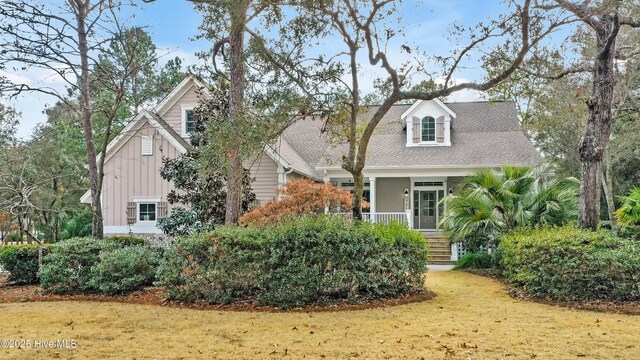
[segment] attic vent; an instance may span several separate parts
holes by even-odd
[[[153,137],[149,136],[142,136],[142,155],[147,155],[145,156],[153,155]]]

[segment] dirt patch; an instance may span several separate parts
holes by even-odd
[[[561,301],[548,298],[537,298],[531,296],[521,288],[511,285],[499,272],[494,269],[467,269],[463,271],[477,275],[491,278],[501,282],[505,287],[508,294],[513,298],[522,301],[526,301],[535,302],[548,305],[560,306],[575,309],[622,314],[635,315],[640,315],[640,302],[636,301],[625,302],[605,301]]]
[[[316,305],[285,310],[266,306],[259,306],[252,302],[248,302],[228,305],[190,304],[170,301],[165,300],[163,289],[156,287],[151,287],[126,295],[115,296],[101,295],[63,295],[45,294],[39,286],[0,286],[0,303],[32,302],[43,301],[77,301],[110,302],[164,306],[176,308],[207,310],[245,311],[264,312],[318,312],[360,310],[394,306],[431,300],[435,297],[435,293],[427,290],[391,299],[370,300],[354,303],[340,302],[324,306]]]

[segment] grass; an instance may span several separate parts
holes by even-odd
[[[195,358],[305,358],[412,359],[515,359],[636,358],[640,351],[640,317],[636,316],[590,312],[515,300],[509,297],[501,284],[493,280],[464,272],[428,273],[428,284],[439,296],[434,300],[402,306],[366,310],[316,313],[259,313],[208,311],[110,303],[72,302],[52,302],[1,304],[0,339],[77,339],[77,349],[0,349],[0,359],[47,358],[116,358],[120,359]]]

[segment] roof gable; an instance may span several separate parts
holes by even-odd
[[[201,91],[206,96],[211,96],[206,86],[192,75],[188,74],[163,100],[154,107],[153,111],[159,115],[164,116],[166,112],[170,109],[193,87]]]
[[[434,117],[438,117],[431,115],[434,113],[441,116],[447,114],[455,119],[456,114],[446,105],[438,99],[433,99],[431,100],[418,100],[401,115],[401,119],[405,120],[406,119],[412,116],[416,116],[420,118],[429,115]]]

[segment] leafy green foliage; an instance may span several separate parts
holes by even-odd
[[[622,197],[622,204],[620,208],[615,212],[616,217],[620,224],[628,226],[631,225],[640,225],[640,187],[636,187],[630,192],[628,196]]]
[[[444,198],[447,210],[441,221],[440,226],[452,241],[469,242],[472,248],[476,248],[480,245],[486,245],[487,239],[497,239],[499,235],[512,230],[519,226],[548,225],[562,225],[576,218],[577,208],[578,180],[574,178],[557,179],[526,167],[517,167],[503,166],[500,172],[490,169],[480,170],[463,179],[456,194]],[[484,244],[479,244],[478,240],[485,239]]]
[[[91,268],[89,285],[102,293],[114,295],[131,292],[152,284],[153,282],[159,261],[159,255],[158,251],[149,247],[136,245],[107,251],[102,251],[99,255],[99,260],[97,264]]]
[[[38,261],[39,255],[38,246],[32,245],[18,245],[14,246],[7,246],[0,249],[0,264],[2,268],[10,273],[8,281],[17,284],[37,284],[39,280],[38,275],[39,268]],[[46,246],[42,248],[42,255],[43,257],[50,252],[50,248]]]
[[[210,119],[203,116],[202,109],[198,107],[195,111],[195,131],[191,135],[191,147],[187,153],[173,159],[165,158],[160,173],[162,178],[173,183],[176,188],[167,195],[167,199],[170,204],[179,204],[187,206],[188,208],[175,207],[168,216],[158,221],[158,226],[166,233],[170,235],[184,235],[191,233],[210,231],[217,225],[224,223],[225,217],[226,195],[226,178],[221,171],[201,171],[202,164],[199,163],[202,147],[209,143],[205,133],[210,125]],[[242,212],[247,211],[255,199],[255,195],[251,189],[250,171],[244,169],[242,183]],[[217,103],[211,103],[207,111],[222,112],[228,107],[226,93],[215,92],[211,94],[215,97]]]
[[[76,238],[59,242],[53,250],[44,260],[43,268],[40,273],[41,285],[45,291],[59,294],[80,292],[81,293],[91,292],[95,290],[91,284],[91,268],[98,263],[100,252],[117,249],[120,244],[108,239],[82,238]]]
[[[141,274],[129,273],[125,270],[127,266],[138,269],[133,261],[141,260],[133,255],[134,250],[145,244],[145,240],[131,237],[117,237],[101,239],[87,237],[85,238],[75,238],[59,242],[44,260],[43,267],[40,273],[41,285],[45,291],[58,294],[73,293],[91,293],[101,291],[100,282],[92,278],[100,275],[102,280],[118,281],[122,282],[120,289],[131,289],[132,284],[139,283],[139,278]],[[119,267],[122,271],[117,274],[107,275],[102,271],[108,267],[113,270]],[[105,291],[117,291],[117,285],[105,284]],[[119,258],[122,252],[132,252],[131,257],[123,259]],[[93,268],[100,265],[103,258],[108,262],[99,271]],[[113,256],[106,255],[111,252],[122,249],[122,251]],[[127,274],[132,279],[126,278]],[[122,277],[117,279],[117,275]]]
[[[520,286],[531,295],[537,297],[547,297],[560,300],[607,300],[622,301],[629,300],[636,301],[640,299],[640,244],[635,241],[617,238],[605,232],[580,229],[571,226],[557,228],[525,229],[504,236],[500,245],[504,274],[511,283]]]
[[[323,217],[293,219],[263,228],[219,227],[209,235],[182,239],[175,250],[169,252],[161,264],[157,276],[157,283],[165,287],[170,298],[182,301],[214,303],[228,303],[257,299],[259,304],[285,308],[347,300],[353,301],[396,296],[424,288],[423,274],[426,269],[427,247],[421,234],[398,224],[391,225],[373,224],[366,222],[351,222],[339,217]]]
[[[91,235],[92,227],[92,214],[90,210],[84,210],[82,211],[74,212],[70,215],[63,215],[60,220],[63,225],[62,226],[59,239],[64,240],[76,237],[85,237]]]
[[[257,294],[258,282],[261,270],[260,265],[264,256],[262,244],[262,233],[255,229],[218,227],[214,233],[199,235],[181,239],[175,249],[167,251],[158,269],[156,285],[164,286],[169,298],[180,301],[229,304],[253,298]]]
[[[461,258],[457,262],[454,268],[455,270],[464,269],[485,269],[492,268],[496,265],[495,260],[495,256],[491,254],[484,252],[471,252],[466,254]]]

